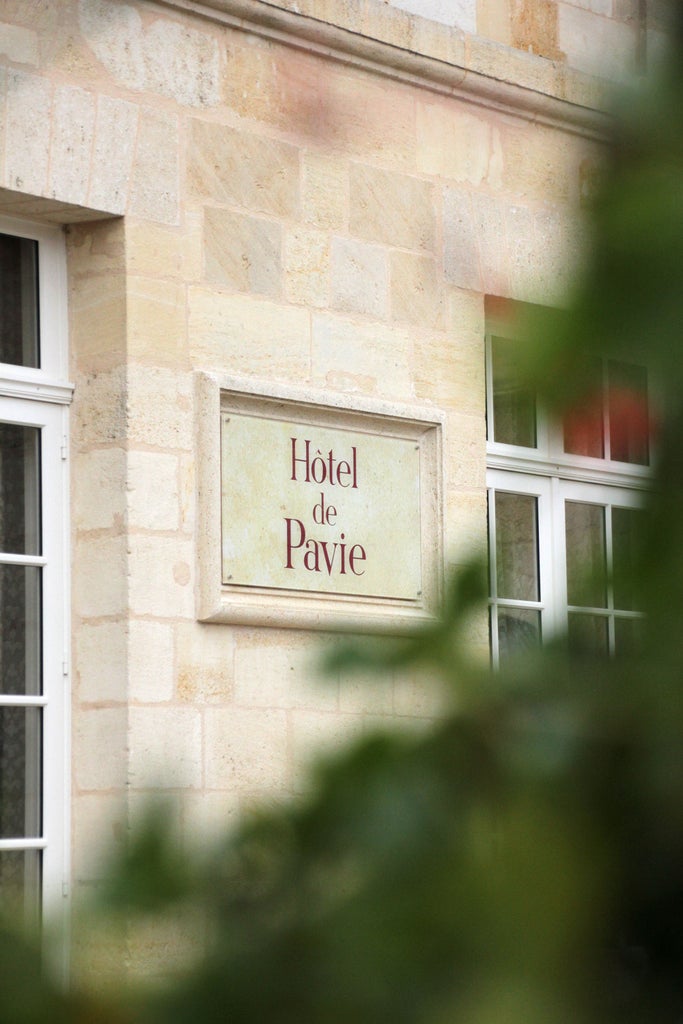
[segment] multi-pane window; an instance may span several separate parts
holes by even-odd
[[[67,498],[66,457],[67,408],[72,390],[64,378],[65,354],[64,307],[64,253],[59,231],[0,220],[0,903],[2,912],[36,925],[46,903],[58,904],[66,886],[66,731],[68,667],[66,548]]]
[[[553,635],[567,635],[570,648],[613,655],[627,652],[636,644],[641,616],[633,580],[643,493],[647,486],[650,458],[648,377],[645,366],[614,360],[595,360],[590,376],[592,388],[589,399],[574,413],[558,423],[547,417],[530,388],[523,383],[514,339],[494,333],[487,338],[487,393],[490,607],[491,644],[494,663],[514,651],[536,644]]]

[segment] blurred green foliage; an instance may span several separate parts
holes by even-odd
[[[647,619],[642,651],[624,660],[571,659],[561,645],[525,654],[495,675],[469,660],[460,634],[485,599],[482,570],[475,566],[452,582],[442,622],[414,640],[349,648],[336,654],[337,664],[371,673],[409,664],[441,679],[447,707],[439,723],[417,735],[375,735],[318,765],[305,800],[245,819],[235,833],[203,857],[185,857],[163,816],[152,816],[136,835],[104,890],[105,920],[117,919],[133,952],[136,933],[154,927],[195,928],[197,949],[160,984],[100,991],[98,978],[81,977],[64,994],[15,935],[0,936],[0,1022],[14,1024],[136,1021],[145,1024],[209,1024],[213,1021],[330,1024],[538,1024],[683,1021],[683,328],[683,32],[674,27],[674,56],[655,79],[634,89],[615,124],[610,162],[594,214],[594,240],[571,316],[534,324],[530,369],[549,404],[559,409],[582,398],[584,362],[596,352],[625,356],[646,354],[659,377],[658,461],[638,569]]]

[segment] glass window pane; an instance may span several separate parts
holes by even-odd
[[[533,391],[522,382],[522,375],[517,352],[517,344],[511,339],[493,337],[492,343],[493,411],[493,438],[496,442],[532,448],[536,448],[536,397]]]
[[[495,492],[496,523],[496,548],[497,596],[519,600],[529,600],[536,601],[540,599],[539,588],[537,525],[537,500],[535,496],[502,492]]]
[[[565,507],[566,556],[567,568],[567,599],[569,605],[593,607],[606,607],[607,586],[605,535],[605,510],[603,506],[578,502],[566,501]]]
[[[498,625],[499,655],[500,660],[514,653],[538,646],[541,640],[541,624],[540,611],[532,609],[524,609],[497,607]]]
[[[0,564],[0,692],[12,695],[37,695],[42,692],[41,681],[42,652],[41,647],[41,567]]]
[[[604,459],[604,407],[602,373],[602,361],[596,360],[590,364],[589,373],[591,382],[596,382],[592,394],[582,404],[565,415],[563,424],[564,436],[564,449],[566,453]]]
[[[0,234],[0,362],[29,367],[39,367],[38,292],[38,243],[33,240]]]
[[[41,832],[41,708],[1,707],[0,712],[0,838],[12,838],[39,837]]]
[[[618,461],[641,465],[649,465],[649,419],[647,373],[644,367],[611,360],[608,365],[608,377],[609,381],[608,398],[610,443],[611,458]]]
[[[635,509],[613,507],[612,512],[614,607],[623,610],[637,610],[638,606],[635,589],[635,574],[639,532],[642,528],[641,519],[643,512]]]
[[[29,928],[38,926],[40,917],[41,855],[40,850],[2,850],[0,854],[0,914]]]
[[[0,423],[0,550],[6,553],[39,555],[41,551],[39,471],[40,473],[40,432],[39,428]]]
[[[577,613],[570,613],[568,620],[568,636],[569,650],[574,654],[607,655],[609,651],[608,618],[604,616],[589,615]]]

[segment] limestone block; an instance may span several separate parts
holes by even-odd
[[[636,32],[634,26],[611,18],[607,18],[575,6],[560,2],[558,6],[559,24],[559,45],[566,54],[568,64],[576,69],[612,80],[624,81],[635,71]]]
[[[476,32],[476,0],[389,0],[390,4],[410,13],[447,25],[457,27],[467,32],[472,33]]]
[[[519,204],[510,204],[505,212],[509,250],[508,257],[510,288],[509,297],[521,301],[538,301],[538,280],[542,270],[542,266],[547,257],[546,252],[539,247],[534,228],[536,209]]]
[[[536,212],[534,224],[538,252],[543,254],[537,268],[535,279],[537,294],[536,301],[549,305],[562,305],[581,272],[587,244],[586,223],[574,209],[548,207]]]
[[[170,536],[148,535],[129,535],[129,564],[130,574],[128,599],[131,612],[136,615],[150,615],[162,618],[192,618],[194,614],[193,569],[193,549],[190,541]]]
[[[125,371],[121,367],[105,372],[80,373],[74,374],[76,388],[71,417],[72,441],[77,450],[104,443],[122,441],[126,435],[127,420],[126,411]]]
[[[430,183],[413,177],[359,164],[352,163],[350,169],[350,202],[349,225],[351,233],[367,240],[394,246],[419,250],[434,250],[435,220],[433,204],[432,187]]]
[[[416,146],[415,131],[415,103],[414,90],[384,80],[372,74],[354,71],[329,63],[325,70],[325,121],[322,138],[328,147],[382,164],[390,169],[414,171]]]
[[[204,214],[204,246],[205,276],[208,281],[232,289],[279,298],[281,290],[282,257],[282,231],[279,223],[259,217],[255,217],[223,209],[207,207]]]
[[[282,306],[267,300],[240,295],[226,295],[202,288],[189,288],[189,336],[190,352],[193,363],[208,369],[250,374],[299,382],[310,375],[310,322],[308,310],[291,306]]]
[[[446,280],[462,288],[482,292],[482,274],[479,257],[477,225],[472,204],[472,196],[468,190],[452,187],[446,187],[443,194],[444,273]]]
[[[193,195],[216,202],[237,203],[253,212],[296,218],[299,208],[299,150],[287,143],[237,130],[221,124],[192,120],[188,156],[189,187]]]
[[[131,276],[127,279],[128,291],[127,295],[128,351],[129,358],[139,362],[148,362],[155,366],[184,366],[186,362],[186,328],[185,291],[183,285],[178,282]]]
[[[234,633],[225,627],[195,623],[180,623],[176,628],[177,674],[176,690],[178,699],[190,703],[229,703],[233,696]]]
[[[81,31],[97,58],[118,83],[128,88],[159,93],[183,105],[199,107],[216,104],[220,97],[220,58],[217,39],[207,31],[202,31],[197,22],[191,25],[162,17],[145,20],[134,4],[118,3],[113,5],[105,0],[80,0],[79,17]]]
[[[183,835],[191,837],[200,847],[206,847],[207,842],[220,841],[240,820],[241,803],[239,794],[232,792],[200,792],[192,790],[182,794],[182,805],[181,818]]]
[[[178,788],[200,788],[202,783],[202,727],[200,711],[190,708],[164,707],[133,707],[129,709],[130,748],[129,779],[132,788],[153,788],[157,789]]]
[[[177,116],[144,106],[140,112],[137,139],[128,210],[133,215],[165,223],[177,223],[179,212],[179,141]]]
[[[465,183],[475,186],[487,184],[493,188],[500,187],[502,175],[502,153],[499,129],[487,116],[484,111],[473,113],[462,104],[438,98],[430,98],[417,102],[418,170],[423,173],[443,177],[455,182]]]
[[[126,318],[127,312],[124,289],[124,277],[115,270],[113,272],[72,279],[70,312],[71,328],[70,342],[72,362],[85,373],[95,374],[112,370],[121,364],[124,358],[126,342]],[[92,383],[96,383],[93,375]]]
[[[125,455],[123,449],[117,447],[89,451],[77,454],[73,461],[73,524],[78,531],[109,529],[122,529],[126,510]]]
[[[478,0],[477,9],[477,34],[481,37],[507,45],[511,45],[511,23],[510,0]]]
[[[172,700],[174,689],[174,642],[173,627],[169,624],[142,619],[130,619],[128,623],[128,657],[129,699],[139,703],[149,703],[166,702]]]
[[[122,795],[100,793],[96,794],[81,794],[72,801],[72,874],[76,882],[96,882],[104,875],[107,864],[118,850],[122,851],[127,833],[127,812],[125,800]]]
[[[207,708],[204,712],[204,784],[207,789],[222,789],[252,796],[281,793],[287,788],[287,714],[280,710],[232,708]]]
[[[326,307],[329,301],[330,247],[327,233],[310,228],[301,227],[286,233],[284,246],[285,286],[286,297],[289,301],[309,306]]]
[[[50,151],[50,159],[48,185],[49,194],[55,198],[81,205],[85,204],[88,188],[95,119],[95,98],[92,92],[68,86],[59,86],[55,91]]]
[[[125,786],[127,771],[127,722],[128,712],[125,706],[104,708],[79,709],[74,716],[72,767],[75,787],[80,793],[121,789]]]
[[[100,221],[68,225],[65,230],[67,246],[68,271],[71,284],[70,307],[78,309],[96,303],[98,293],[123,294],[122,278],[125,270],[124,258],[125,248],[123,221],[118,219],[105,219]],[[97,279],[97,284],[89,294],[87,291],[88,283]]]
[[[128,455],[126,495],[128,518],[128,525],[132,528],[154,530],[177,530],[179,526],[178,459],[173,455],[144,451],[130,450]]]
[[[390,327],[378,324],[362,324],[330,314],[316,313],[313,317],[312,359],[313,378],[316,383],[347,391],[358,391],[403,401],[413,397],[413,384],[412,363],[414,341],[411,330],[398,326]]]
[[[32,29],[0,21],[0,55],[12,63],[23,64],[36,67],[38,61],[38,35]]]
[[[72,605],[75,614],[84,618],[124,615],[127,605],[127,558],[125,537],[95,537],[81,537],[75,546],[72,574]]]
[[[458,338],[463,335],[475,335],[483,339],[485,333],[486,317],[484,296],[478,292],[454,287],[449,289],[448,298],[449,320],[449,328],[454,337]]]
[[[146,277],[182,278],[184,267],[184,251],[187,237],[178,228],[135,219],[129,217],[125,219],[126,267],[128,274]]]
[[[76,672],[76,693],[80,703],[126,702],[128,695],[127,684],[126,629],[122,621],[115,622],[105,621],[95,623],[81,622],[74,632],[74,661]]]
[[[192,383],[187,374],[160,368],[128,365],[128,400],[129,438],[132,443],[166,449],[179,449],[189,451],[193,450],[193,416]]]
[[[350,239],[334,237],[331,246],[331,306],[340,311],[363,314],[385,320],[388,314],[388,287],[389,281],[387,251],[383,247]]]
[[[505,233],[505,209],[503,203],[494,197],[483,193],[473,193],[472,204],[475,228],[478,242],[483,291],[488,294],[505,295],[509,293],[509,270],[507,256],[507,239]]]
[[[473,558],[485,559],[487,549],[487,505],[485,489],[472,493],[449,489],[446,498],[446,528],[445,545],[448,560],[462,564]]]
[[[375,675],[368,678],[359,677],[357,672],[342,673],[339,682],[339,708],[342,713],[361,714],[375,714],[388,715],[393,714],[393,683],[391,679],[384,676]]]
[[[365,722],[363,714],[354,714],[328,713],[303,709],[292,713],[290,723],[291,749],[289,761],[293,789],[297,792],[304,792],[311,781],[310,773],[313,766],[318,760],[333,757],[363,732]]]
[[[416,396],[420,399],[446,409],[483,415],[484,407],[484,332],[439,333],[423,331],[414,338],[414,383]]]
[[[394,707],[396,716],[417,719],[436,719],[443,713],[446,704],[442,681],[430,677],[426,668],[417,673],[408,671],[394,674]]]
[[[435,262],[432,258],[411,253],[393,251],[390,256],[391,290],[391,310],[393,319],[410,322],[425,329],[441,329],[445,323],[445,304],[443,298],[440,275]]]
[[[312,150],[302,153],[302,216],[304,221],[322,229],[339,231],[346,227],[348,219],[348,168],[346,162],[338,157]]]
[[[254,646],[238,645],[235,652],[235,701],[238,706],[288,709],[293,708],[310,708],[333,711],[337,708],[338,690],[336,679],[324,678],[319,670],[320,650],[312,651],[308,645],[284,642],[280,644],[264,645],[262,634]]]
[[[501,131],[504,159],[503,183],[506,190],[519,197],[530,198],[546,202],[574,200],[578,198],[580,146],[577,140],[555,129],[539,125],[505,124]]]
[[[14,69],[7,69],[5,165],[6,169],[4,184],[8,188],[44,196],[47,189],[49,146],[52,106],[52,87],[50,82],[44,78]],[[32,130],[27,131],[28,124]]]
[[[558,23],[557,4],[552,0],[513,0],[511,7],[511,38],[512,46],[519,50],[555,61],[561,61],[564,55],[558,47]]]
[[[104,95],[98,95],[89,201],[91,207],[122,215],[127,208],[139,115],[138,106],[124,100]]]
[[[452,411],[448,417],[444,448],[444,458],[446,483],[449,488],[471,492],[485,487],[486,452],[486,426],[483,414],[476,416]]]

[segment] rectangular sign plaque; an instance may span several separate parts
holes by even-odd
[[[414,439],[231,412],[222,414],[221,446],[222,478],[222,583],[234,586],[252,586],[321,593],[355,595],[416,601],[421,595],[420,451]]]
[[[196,376],[198,619],[208,622],[310,629],[395,633],[412,631],[439,614],[443,567],[441,434],[444,416],[436,410],[402,406],[356,396],[323,396],[318,392],[201,373]]]

